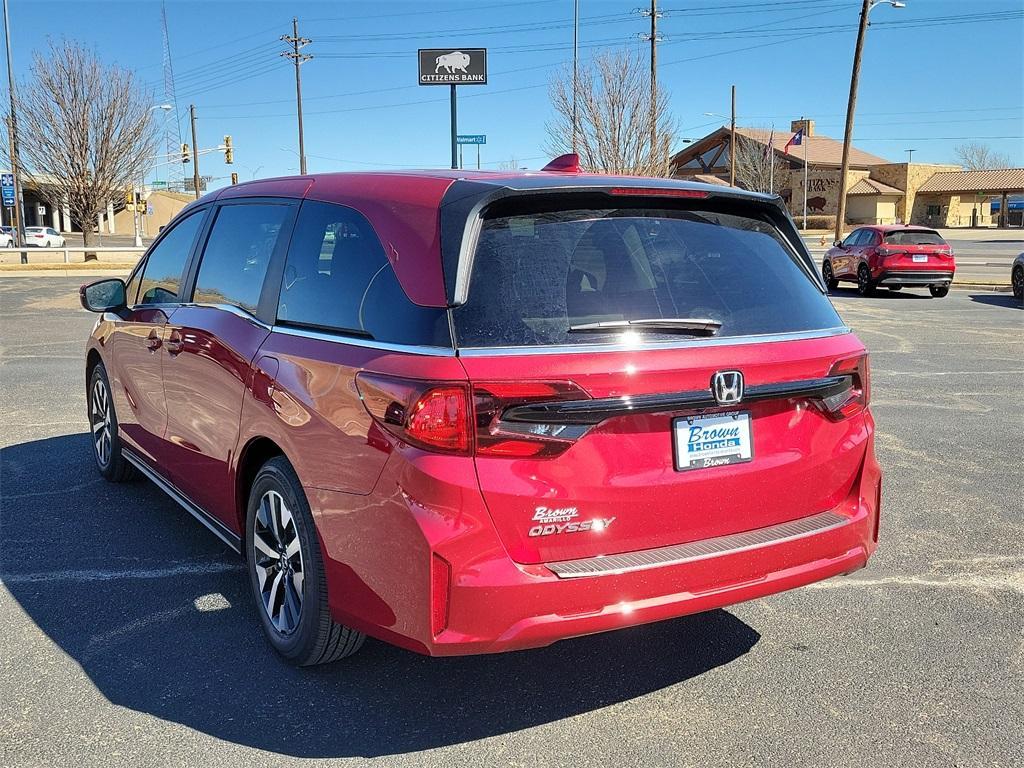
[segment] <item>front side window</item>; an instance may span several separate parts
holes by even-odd
[[[150,252],[142,272],[138,303],[143,304],[174,303],[180,301],[178,295],[183,271],[204,218],[204,211],[196,211],[177,223],[156,245]]]
[[[843,247],[852,247],[858,245],[865,230],[858,229],[850,234],[843,243]]]
[[[280,324],[323,329],[387,342],[451,346],[445,308],[420,307],[410,301],[401,287],[372,225],[357,211],[343,205],[305,200],[301,207],[290,243],[281,288],[277,316]]]
[[[842,327],[839,317],[771,223],[755,218],[716,212],[631,208],[591,210],[569,210],[485,218],[472,267],[467,303],[453,311],[457,343],[466,347],[492,347],[603,343],[620,339],[625,321],[646,321],[637,332],[641,339],[700,338],[798,332]],[[711,320],[712,331],[688,333],[693,320]],[[660,320],[664,327],[675,326],[671,333],[657,327]]]
[[[193,299],[196,303],[233,305],[252,313],[257,309],[269,263],[290,208],[282,204],[249,204],[226,205],[220,208],[205,247],[199,269]]]

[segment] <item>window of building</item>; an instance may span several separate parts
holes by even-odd
[[[268,267],[289,209],[289,205],[268,203],[248,204],[223,205],[219,210],[203,253],[193,298],[196,303],[233,305],[251,312],[256,312]]]
[[[926,212],[926,216],[939,216],[941,212],[940,205],[927,205]]]
[[[205,211],[196,211],[178,222],[159,242],[150,252],[143,270],[139,288],[139,304],[147,304],[175,303],[179,301],[178,293],[184,269],[205,216]],[[132,294],[128,293],[127,300],[132,301]]]

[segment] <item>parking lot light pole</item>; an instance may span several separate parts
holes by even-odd
[[[11,37],[10,33],[8,4],[7,0],[3,0],[4,29],[5,35],[7,71],[9,86],[10,109],[8,121],[11,172],[14,178],[15,204],[13,208],[13,224],[18,247],[25,244],[22,204],[23,200],[20,179],[17,126],[16,119]],[[22,263],[27,263],[27,252],[22,251],[21,256]]]
[[[849,166],[849,155],[852,138],[854,116],[862,55],[869,14],[874,7],[884,4],[897,8],[905,8],[905,3],[898,0],[863,0],[860,21],[855,49],[845,127],[838,193],[838,205],[835,230],[835,241],[842,240],[846,211],[846,183]]]

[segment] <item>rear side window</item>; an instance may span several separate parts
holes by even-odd
[[[183,271],[204,218],[205,211],[196,211],[180,221],[170,230],[150,252],[142,272],[138,303],[145,304],[174,303],[180,301],[178,295]]]
[[[194,301],[198,303],[233,305],[252,313],[257,309],[269,263],[289,211],[285,204],[231,204],[220,208],[205,247],[196,282]]]
[[[360,212],[346,206],[307,200],[302,204],[290,244],[281,287],[278,310],[278,323],[333,331],[394,343],[452,346],[445,308],[421,307],[412,303],[402,289],[374,229]]]
[[[630,208],[626,209],[570,210],[485,219],[473,262],[467,303],[453,312],[457,343],[466,347],[607,343],[620,338],[622,330],[580,332],[570,327],[609,321],[706,318],[721,324],[716,337],[797,332],[842,327],[842,323],[826,297],[802,268],[772,225],[759,219],[714,212]],[[683,336],[644,330],[642,338],[662,341]]]
[[[885,244],[904,245],[946,245],[945,241],[937,232],[929,230],[906,230],[886,233],[884,240]]]

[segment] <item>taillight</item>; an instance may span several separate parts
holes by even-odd
[[[468,390],[466,385],[448,382],[429,382],[361,372],[356,377],[356,385],[365,408],[381,427],[407,443],[428,450],[469,455],[472,444]]]
[[[589,399],[589,395],[575,384],[567,381],[495,381],[469,384],[424,381],[360,372],[356,377],[356,385],[364,406],[380,427],[401,440],[426,450],[464,455],[502,456],[510,458],[547,458],[563,452],[589,429],[589,425],[544,423],[542,419],[520,420],[504,415],[512,408],[526,404]]]
[[[835,420],[847,419],[865,410],[869,404],[870,396],[869,359],[867,353],[837,361],[829,372],[828,376],[849,376],[850,386],[838,393],[824,398],[820,401],[822,408],[826,415]]]
[[[899,250],[895,250],[884,247],[878,247],[876,250],[876,254],[881,257],[886,257],[898,255],[902,255],[904,252]]]
[[[567,381],[512,381],[508,382],[485,382],[473,384],[476,436],[476,454],[481,455],[515,457],[546,458],[562,453],[589,428],[584,426],[516,420],[503,418],[504,413],[515,406],[531,403],[589,399],[589,395],[575,384]]]

